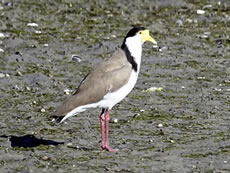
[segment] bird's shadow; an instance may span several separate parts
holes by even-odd
[[[52,140],[48,140],[40,139],[34,136],[35,135],[27,134],[29,135],[19,136],[8,136],[4,135],[0,136],[0,137],[5,138],[9,138],[9,140],[11,143],[11,147],[20,147],[29,148],[36,147],[40,145],[52,145],[56,146],[62,144],[64,144],[64,142],[57,142]]]

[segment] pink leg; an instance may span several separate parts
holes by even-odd
[[[104,112],[103,110],[100,116],[100,120],[101,132],[101,148],[104,149],[105,149],[105,135],[104,137],[105,133],[104,131],[105,121],[105,117]]]
[[[108,150],[110,152],[116,152],[119,150],[117,149],[113,149],[109,147],[109,123],[110,115],[110,111],[111,110],[107,109],[105,117],[105,144],[103,148],[104,149]]]

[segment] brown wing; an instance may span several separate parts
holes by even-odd
[[[69,112],[75,108],[79,106],[88,104],[95,103],[103,99],[103,98],[108,92],[112,92],[117,90],[118,89],[126,83],[127,83],[132,70],[131,64],[128,62],[124,52],[120,49],[112,56],[112,57],[100,65],[90,73],[87,76],[81,83],[76,92],[59,106],[53,115],[60,116],[67,114]]]

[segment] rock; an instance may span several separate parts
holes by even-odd
[[[0,74],[0,78],[2,78],[6,77],[5,74],[1,73]]]

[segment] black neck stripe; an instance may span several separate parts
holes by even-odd
[[[123,49],[125,53],[128,61],[131,63],[132,67],[132,68],[136,73],[137,71],[137,64],[134,59],[134,58],[131,54],[128,48],[124,42],[121,47],[122,51]]]

